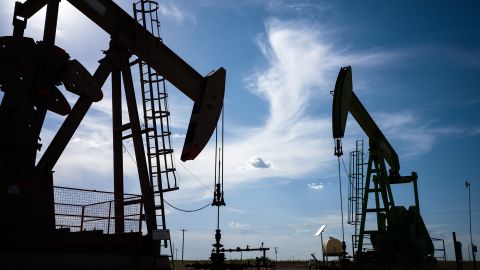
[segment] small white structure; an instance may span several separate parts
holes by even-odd
[[[329,239],[324,241],[323,243],[323,247],[324,255],[327,256],[342,256],[342,244],[340,240],[332,237],[329,237]]]

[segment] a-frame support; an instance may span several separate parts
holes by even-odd
[[[391,225],[391,217],[390,210],[395,207],[395,204],[391,187],[391,184],[413,183],[413,188],[415,200],[415,207],[419,209],[417,182],[417,175],[413,172],[411,176],[405,176],[398,178],[394,178],[389,175],[382,153],[376,146],[370,143],[370,153],[369,157],[365,184],[365,188],[362,200],[362,211],[358,243],[358,247],[355,253],[362,252],[364,248],[365,244],[364,240],[366,235],[371,235],[379,231],[387,232],[387,226]],[[366,218],[368,213],[376,213],[377,225],[377,230],[366,230]],[[375,204],[373,208],[368,208],[369,197],[372,192],[374,194]]]
[[[116,226],[116,232],[123,232],[123,170],[122,131],[130,129],[132,133],[140,185],[143,197],[143,201],[148,233],[156,229],[156,221],[152,190],[149,181],[144,149],[135,97],[134,89],[129,60],[129,54],[126,49],[116,47],[112,41],[112,46],[106,53],[106,57],[100,61],[100,65],[92,78],[99,85],[103,85],[111,72],[112,76],[112,104],[114,156],[114,179]],[[41,170],[52,170],[55,164],[89,109],[93,101],[87,97],[80,96],[71,112],[67,117],[39,162],[36,167]],[[122,125],[121,112],[121,85],[120,74],[122,75],[130,121],[130,124]]]
[[[362,211],[358,247],[356,253],[361,252],[364,247],[364,241],[366,233],[370,235],[376,231],[385,231],[388,223],[390,213],[389,212],[390,208],[395,206],[394,202],[385,165],[380,153],[377,152],[374,145],[370,144],[370,153],[368,163],[367,171],[364,194],[363,195]],[[377,225],[377,230],[366,230],[365,227],[367,213],[376,213]],[[373,208],[368,208],[369,194],[374,193],[375,205]]]
[[[115,195],[117,200],[118,209],[116,209],[116,214],[123,218],[123,158],[122,143],[123,139],[122,132],[130,129],[133,143],[136,162],[145,213],[147,229],[149,233],[157,229],[154,199],[153,198],[153,190],[149,180],[148,172],[138,111],[129,60],[130,56],[127,50],[116,47],[114,42],[111,42],[111,50],[116,58],[112,71],[112,108],[114,132],[113,133],[114,155],[114,173]],[[129,118],[130,123],[122,124],[121,111],[121,92],[120,73],[123,80],[123,85]],[[119,224],[116,228],[119,232],[123,231]]]

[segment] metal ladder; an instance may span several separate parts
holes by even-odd
[[[357,249],[359,240],[360,232],[360,226],[361,221],[362,209],[363,194],[365,189],[364,186],[364,165],[367,163],[364,163],[364,144],[363,140],[356,140],[356,150],[350,152],[349,157],[349,168],[348,209],[348,218],[347,223],[354,226],[354,232],[355,232],[352,236],[352,243],[353,253],[355,253]]]
[[[145,136],[146,150],[149,178],[153,190],[156,214],[162,220],[158,224],[159,229],[168,232],[166,228],[164,202],[163,193],[179,189],[177,181],[173,158],[173,149],[171,145],[171,135],[169,119],[170,113],[168,107],[168,96],[165,78],[159,74],[144,62],[138,61],[143,108],[143,132]],[[156,1],[146,0],[142,0],[133,4],[134,14],[134,18],[150,32],[161,41],[160,30],[160,22],[158,16],[158,10],[159,6]],[[173,250],[170,242],[170,256],[173,260]],[[163,247],[168,248],[167,240],[168,239],[164,239]]]

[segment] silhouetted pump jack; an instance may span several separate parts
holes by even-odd
[[[369,157],[365,187],[362,200],[362,209],[359,235],[353,236],[354,256],[357,262],[377,262],[389,265],[394,264],[400,264],[403,269],[417,269],[421,267],[428,269],[436,261],[433,257],[434,247],[420,213],[417,185],[417,175],[415,171],[409,176],[401,176],[398,155],[353,91],[351,66],[347,66],[340,69],[335,85],[332,114],[333,137],[335,141],[335,155],[342,156],[342,150],[341,139],[344,134],[349,111],[369,138],[370,153]],[[402,184],[413,183],[415,204],[407,209],[402,206],[395,205],[391,185]],[[377,227],[370,230],[366,228],[366,219],[368,213],[376,214]],[[374,250],[370,251],[364,250],[366,238],[370,240]],[[370,193],[374,193],[375,206],[368,208],[369,198]],[[387,163],[390,168],[387,173]]]
[[[13,37],[0,37],[0,90],[5,92],[0,108],[0,209],[3,216],[0,226],[0,269],[19,268],[79,268],[92,269],[107,265],[112,268],[135,269],[158,267],[169,267],[168,259],[160,254],[160,241],[168,231],[158,229],[153,186],[149,179],[142,136],[145,132],[140,125],[131,71],[132,63],[142,61],[191,99],[194,103],[181,157],[182,161],[195,159],[205,146],[213,133],[222,110],[226,75],[225,69],[221,68],[204,76],[200,74],[111,0],[68,0],[69,3],[105,31],[111,38],[110,47],[92,76],[77,60],[71,60],[66,51],[54,45],[60,0],[27,0],[22,3],[16,1],[13,19]],[[72,232],[58,227],[56,223],[53,183],[53,169],[92,104],[102,99],[103,95],[101,88],[110,75],[112,79],[112,97],[115,212],[115,234],[98,230],[91,232],[78,231]],[[123,180],[122,139],[131,138],[133,142],[142,197],[141,201],[144,211],[140,215],[146,224],[146,236],[139,232],[124,232],[125,215],[123,211],[128,204],[124,201]],[[37,164],[37,152],[41,149],[40,134],[48,111],[67,116]],[[28,19],[40,10],[47,5],[43,41],[35,42],[30,38],[24,37]],[[80,96],[72,108],[57,87],[62,83],[68,91]],[[122,123],[122,78],[129,119],[129,123]],[[138,57],[130,63],[132,56]],[[121,134],[130,131],[128,135]]]

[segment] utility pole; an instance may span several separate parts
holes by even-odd
[[[473,269],[476,270],[476,258],[475,254],[476,250],[476,246],[473,243],[472,230],[472,226],[471,207],[471,200],[470,183],[467,181],[465,181],[465,186],[468,190],[469,209],[469,221],[470,233],[471,243],[470,245],[472,253],[473,263]]]
[[[184,260],[184,239],[185,231],[189,231],[185,229],[184,229],[179,230],[182,231],[182,258],[181,256],[182,263]]]
[[[274,247],[275,253],[275,260],[277,263],[278,258],[277,257],[278,247]]]

